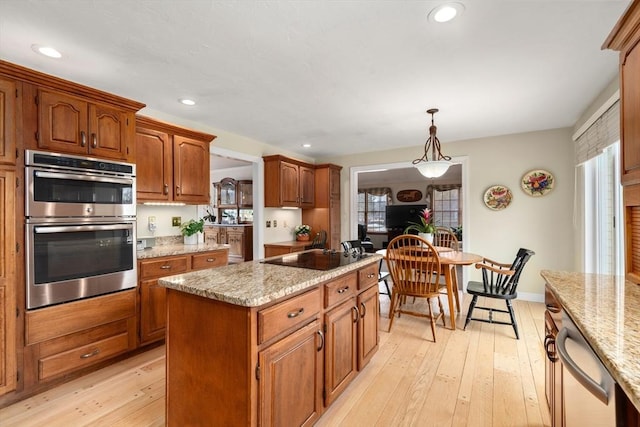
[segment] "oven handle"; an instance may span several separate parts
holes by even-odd
[[[34,227],[34,233],[39,234],[72,232],[93,231],[120,230],[133,229],[133,224],[107,224],[103,225],[84,225],[62,226],[38,226]]]
[[[133,179],[129,178],[105,177],[101,176],[89,175],[78,174],[64,173],[55,173],[43,171],[35,171],[35,176],[40,178],[61,179],[67,179],[85,181],[105,182],[110,183],[122,184],[126,184],[133,185]]]

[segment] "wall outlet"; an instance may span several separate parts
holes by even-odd
[[[284,220],[283,223],[283,227],[286,228],[288,227],[288,224],[286,220]]]
[[[181,224],[181,217],[177,216],[179,217],[172,217],[172,226],[178,226],[178,228]]]
[[[156,230],[157,226],[156,221],[156,217],[154,216],[149,216],[148,219],[148,227],[149,231],[153,232]]]
[[[266,222],[266,228],[270,228],[271,226],[271,222],[272,221],[268,220]]]
[[[277,227],[277,220],[273,220],[273,226],[276,227]]]

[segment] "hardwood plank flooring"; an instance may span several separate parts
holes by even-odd
[[[514,304],[521,337],[516,341],[512,327],[472,321],[466,331],[462,331],[469,297],[465,295],[455,331],[444,328],[440,322],[436,328],[436,343],[432,341],[428,320],[405,315],[395,321],[391,333],[387,333],[389,298],[381,294],[380,348],[371,362],[320,419],[316,426],[549,426],[550,420],[544,392],[544,304],[518,301]],[[151,350],[0,410],[0,423],[3,427],[18,426],[164,426],[165,370],[164,346]]]

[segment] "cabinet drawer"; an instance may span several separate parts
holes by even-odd
[[[258,313],[258,339],[259,343],[265,342],[285,331],[290,330],[306,321],[315,317],[321,311],[321,292],[319,288],[313,290],[263,310]]]
[[[55,376],[93,364],[128,350],[129,338],[127,332],[123,333],[89,344],[47,357],[43,358],[39,360],[39,376],[40,380],[45,380]]]
[[[232,232],[240,233],[243,234],[245,230],[245,228],[243,227],[226,227],[226,229],[227,233]]]
[[[372,264],[363,268],[358,271],[358,290],[366,289],[372,285],[377,284],[378,280],[378,264]]]
[[[227,261],[226,251],[221,251],[219,252],[212,252],[197,254],[192,255],[192,269],[195,270],[203,269],[222,266],[227,265]]]
[[[325,307],[329,307],[335,304],[346,300],[355,295],[357,284],[357,274],[354,272],[338,278],[326,284],[325,285]]]
[[[185,272],[187,271],[187,256],[168,258],[150,261],[144,261],[140,263],[139,279],[146,279],[154,277],[159,277],[168,276]]]

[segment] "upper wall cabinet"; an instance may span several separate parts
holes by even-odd
[[[144,104],[6,62],[0,60],[0,103],[2,108],[14,108],[14,127],[21,132],[15,136],[19,139],[19,148],[25,148],[79,155],[88,155],[92,157],[134,162],[134,154],[135,112],[144,107]],[[6,159],[7,152],[0,152],[0,163]],[[1,143],[7,149],[7,142],[5,138]],[[6,120],[6,110],[0,114]],[[20,103],[15,101],[20,94]],[[6,126],[8,122],[3,122],[0,126]],[[14,101],[10,101],[8,94]]]
[[[191,204],[209,204],[209,185],[210,177],[209,166],[210,162],[209,145],[215,136],[180,127],[141,116],[136,116],[137,201],[181,202]]]
[[[4,79],[0,77],[0,163],[9,164],[15,164],[16,148],[15,133],[16,135],[16,112],[17,88],[17,83],[12,80]]]
[[[37,144],[39,149],[82,155],[86,154],[97,157],[124,160],[128,158],[131,147],[134,113],[123,110],[62,93],[40,89],[38,93],[37,101],[38,107],[38,140]]]
[[[265,207],[293,207],[310,208],[314,207],[315,199],[315,173],[314,166],[297,160],[288,158],[278,155],[263,157],[264,161],[265,179]]]

